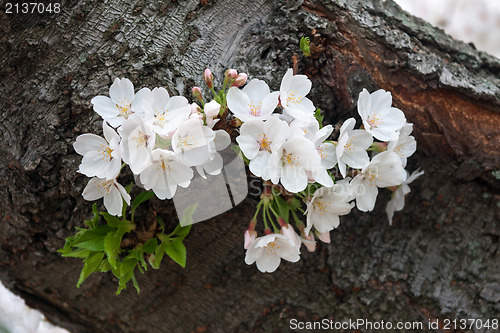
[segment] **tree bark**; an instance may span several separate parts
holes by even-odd
[[[441,31],[405,13],[391,1],[332,0],[316,1],[217,0],[204,5],[199,0],[173,1],[130,0],[120,3],[85,0],[61,2],[60,14],[0,14],[5,32],[1,38],[0,97],[2,121],[0,125],[0,278],[7,287],[24,298],[28,304],[43,311],[50,320],[75,332],[241,332],[288,331],[291,317],[300,321],[365,319],[373,321],[421,321],[425,331],[440,332],[443,328],[426,330],[428,321],[461,318],[500,319],[499,183],[492,172],[500,168],[500,61],[468,45],[454,40]],[[395,107],[402,109],[413,126],[419,149],[407,167],[412,170],[420,166],[426,174],[413,184],[404,211],[396,213],[393,225],[389,227],[384,210],[389,194],[380,195],[375,211],[367,214],[355,211],[341,219],[341,226],[332,232],[332,244],[322,244],[316,253],[303,252],[298,264],[283,263],[274,274],[263,274],[244,263],[243,234],[253,213],[256,201],[250,197],[232,211],[195,225],[186,241],[188,260],[185,270],[165,259],[160,270],[139,274],[140,296],[130,287],[116,297],[116,281],[111,274],[93,274],[78,290],[75,286],[82,265],[79,260],[63,258],[56,252],[89,215],[91,204],[80,197],[88,178],[76,173],[80,159],[71,146],[80,133],[100,133],[100,120],[91,107],[90,98],[105,94],[114,77],[128,77],[138,87],[166,86],[170,93],[188,96],[193,85],[200,85],[202,69],[209,66],[220,80],[225,69],[231,67],[267,81],[275,91],[293,56],[299,53],[299,38],[311,35],[313,56],[297,58],[299,72],[307,74],[313,82],[311,100],[325,112],[325,121],[338,125],[350,116],[357,117],[356,102],[361,88],[391,90]],[[152,202],[169,217],[175,216],[171,204]]]

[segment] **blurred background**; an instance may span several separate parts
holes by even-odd
[[[454,38],[469,43],[473,43],[477,49],[483,51],[500,58],[500,0],[395,0],[404,10],[427,21],[436,26],[441,28]],[[69,331],[54,326],[47,322],[41,313],[26,306],[23,300],[13,294],[0,283],[0,333],[65,333]]]

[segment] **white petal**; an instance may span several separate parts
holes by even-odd
[[[269,95],[270,91],[269,87],[264,81],[257,79],[252,79],[242,90],[248,97],[251,101],[256,102],[262,102],[267,95]]]
[[[107,182],[105,180],[95,177],[91,179],[90,179],[82,194],[83,198],[88,201],[93,201],[99,199],[103,197],[106,190],[103,186],[105,183],[107,186]]]
[[[362,120],[365,120],[370,115],[371,111],[371,97],[369,92],[364,88],[363,89],[360,93],[358,98],[357,105],[358,112]]]
[[[215,133],[215,137],[214,141],[216,146],[216,151],[220,151],[228,147],[231,142],[231,139],[229,135],[226,131],[222,130],[216,130]]]
[[[250,107],[249,109],[250,100],[248,96],[242,91],[236,87],[231,87],[227,94],[227,105],[231,112],[238,118],[243,121],[247,121],[255,118],[250,113]]]
[[[304,190],[306,187],[308,182],[308,178],[304,169],[300,167],[296,167],[284,166],[281,176],[281,182],[284,187],[289,191],[293,193],[297,193]]]
[[[105,139],[99,136],[94,134],[87,133],[79,136],[77,138],[73,145],[74,148],[77,153],[83,156],[89,152],[101,150],[103,146],[107,148],[108,144]]]
[[[268,119],[273,112],[276,108],[278,104],[279,100],[278,101],[279,93],[280,92],[274,92],[269,94],[262,100],[261,113],[261,118],[264,119]]]
[[[109,214],[117,216],[122,216],[123,201],[119,191],[116,187],[112,186],[112,187],[108,193],[104,197],[104,205],[106,208]]]
[[[92,102],[94,111],[98,114],[104,119],[108,119],[113,118],[119,115],[119,111],[116,106],[116,105],[109,97],[101,96],[96,96],[90,101]]]
[[[262,272],[266,272],[271,273],[275,271],[279,266],[281,261],[281,258],[277,255],[267,255],[265,254],[255,261],[258,269]]]
[[[131,81],[125,78],[122,79],[116,78],[111,86],[110,85],[109,93],[111,100],[116,104],[122,106],[126,106],[130,105],[133,101],[134,97],[134,87]]]
[[[375,204],[378,193],[378,188],[374,185],[372,185],[368,182],[363,182],[360,187],[357,187],[356,192],[361,190],[360,194],[356,193],[356,205],[360,211],[365,211],[363,212],[372,211],[374,208]]]

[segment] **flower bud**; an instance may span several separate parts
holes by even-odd
[[[226,70],[223,84],[226,85],[230,84],[235,80],[238,75],[237,71],[234,69],[229,69],[227,70]]]
[[[238,75],[238,72],[234,69],[227,69],[225,73],[225,77],[227,77],[231,79],[236,79]]]
[[[200,87],[193,87],[192,89],[192,93],[195,98],[197,98],[201,103],[203,100],[201,89]]]
[[[318,238],[319,239],[323,242],[326,243],[330,243],[331,241],[330,236],[330,232],[328,231],[320,234],[317,234]]]
[[[206,68],[203,74],[203,78],[206,83],[208,87],[208,88],[212,89],[213,87],[213,76],[209,68]]]
[[[201,113],[202,110],[200,106],[196,103],[192,103],[191,106],[191,110],[190,114]]]
[[[217,102],[214,99],[210,102],[205,104],[204,109],[206,125],[211,126],[214,121],[214,118],[217,118],[221,105]]]
[[[309,234],[311,235],[304,238],[303,236],[301,239],[302,243],[304,244],[309,252],[314,252],[316,249],[316,241],[314,238],[313,234]]]
[[[246,82],[248,78],[248,75],[244,73],[240,73],[236,78],[233,84],[233,86],[239,87],[243,86]]]
[[[254,230],[246,230],[244,236],[244,249],[248,249],[252,242],[256,239],[257,235],[256,231]]]

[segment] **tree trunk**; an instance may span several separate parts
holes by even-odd
[[[441,332],[444,319],[467,318],[500,319],[499,183],[492,172],[500,168],[500,63],[496,59],[450,37],[426,23],[407,14],[390,1],[333,0],[319,1],[216,0],[203,6],[198,0],[174,1],[129,0],[122,3],[83,0],[62,2],[60,14],[0,14],[5,32],[1,38],[0,209],[0,280],[30,305],[41,310],[52,321],[74,332],[241,332],[288,331],[292,317],[300,321],[365,319],[373,321],[421,321],[426,332]],[[341,220],[341,226],[332,232],[332,243],[320,245],[316,253],[303,252],[298,264],[282,263],[276,273],[264,274],[244,263],[243,234],[253,214],[256,201],[250,197],[233,210],[208,221],[196,224],[186,240],[188,259],[185,270],[166,258],[160,270],[139,274],[140,296],[130,287],[116,297],[116,281],[111,274],[93,274],[78,290],[75,286],[82,265],[79,260],[63,258],[56,252],[89,215],[91,204],[80,197],[88,178],[76,172],[80,159],[71,146],[80,133],[100,133],[100,120],[91,107],[90,98],[105,94],[114,77],[128,77],[138,87],[166,86],[170,93],[189,96],[192,85],[200,85],[202,69],[209,66],[220,80],[225,69],[231,67],[267,81],[275,91],[294,54],[300,54],[299,38],[311,35],[313,55],[309,58],[298,56],[298,71],[308,75],[314,83],[310,99],[325,112],[325,121],[336,124],[352,116],[357,118],[356,101],[361,88],[391,90],[394,103],[413,124],[419,150],[409,163],[410,171],[420,166],[426,174],[413,184],[404,211],[396,213],[393,225],[389,227],[384,210],[389,194],[380,195],[375,211],[363,214],[355,210]],[[427,322],[439,319],[440,329],[427,329]],[[170,202],[166,204],[165,213],[174,216]]]

